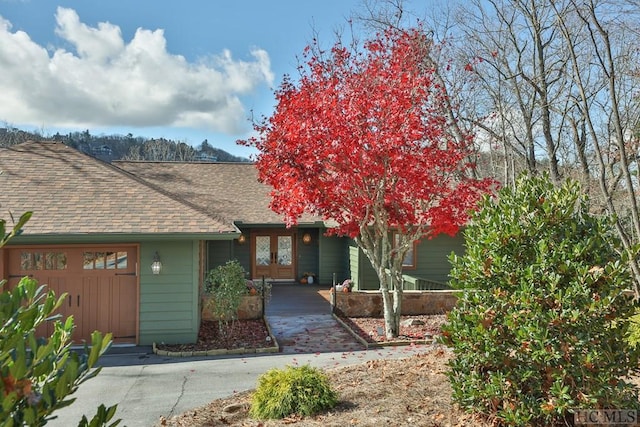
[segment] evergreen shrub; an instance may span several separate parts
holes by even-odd
[[[453,350],[449,373],[454,401],[467,411],[484,414],[500,425],[572,425],[574,409],[638,409],[638,389],[624,379],[638,369],[638,351],[627,343],[629,319],[635,312],[631,299],[624,291],[632,284],[629,269],[610,219],[589,213],[588,202],[577,183],[569,181],[557,188],[545,177],[524,177],[518,180],[514,189],[504,188],[495,199],[486,198],[464,232],[466,251],[462,256],[452,255],[451,286],[462,290],[457,306],[450,313],[443,334],[444,340]]]
[[[268,371],[258,379],[258,386],[252,397],[250,415],[257,419],[281,419],[294,414],[304,416],[313,415],[336,406],[338,399],[337,394],[332,388],[326,375],[319,370],[306,365],[299,367],[293,367],[289,366],[284,369],[273,369]]]

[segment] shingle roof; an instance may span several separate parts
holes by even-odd
[[[205,163],[183,162],[141,162],[117,161],[113,164],[158,187],[199,207],[212,215],[225,220],[250,224],[283,224],[283,217],[269,209],[271,187],[258,181],[258,171],[253,163]],[[299,219],[299,223],[308,223],[321,220],[317,217],[306,215]]]
[[[84,154],[60,143],[50,142],[29,142],[0,149],[0,218],[8,219],[8,211],[18,216],[29,209],[35,212],[24,230],[25,234],[145,233],[179,233],[192,234],[230,232],[235,230],[231,222],[223,222],[171,195],[165,194],[123,170]]]

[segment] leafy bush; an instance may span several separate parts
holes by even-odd
[[[109,348],[111,335],[102,336],[99,332],[93,332],[90,350],[86,345],[84,354],[70,350],[70,339],[74,326],[72,316],[63,321],[55,320],[53,334],[47,338],[36,338],[36,328],[50,319],[65,298],[65,294],[57,298],[53,292],[44,293],[44,287],[38,285],[35,280],[25,277],[12,289],[5,289],[6,281],[0,281],[3,290],[0,294],[0,392],[2,398],[2,408],[0,415],[0,426],[41,426],[54,417],[53,412],[69,405],[76,399],[67,397],[77,390],[81,383],[97,375],[101,368],[93,369],[100,356]],[[95,427],[105,425],[115,416],[116,406],[107,408],[102,404],[92,420],[82,419],[78,425]],[[17,234],[30,217],[29,213],[23,215],[10,231],[6,232],[6,222],[0,219],[0,247]],[[118,420],[109,425],[114,426],[118,424]]]
[[[206,308],[210,310],[214,318],[218,319],[221,325],[230,319],[233,320],[237,318],[237,311],[240,304],[242,296],[248,294],[247,282],[245,278],[246,273],[244,269],[237,260],[230,260],[225,264],[217,267],[209,271],[205,280],[205,293],[211,296]]]
[[[444,340],[454,351],[449,374],[454,400],[466,410],[485,414],[503,425],[550,425],[572,420],[571,408],[602,408],[638,409],[638,390],[623,379],[638,369],[638,350],[630,347],[625,339],[634,307],[624,291],[631,281],[627,263],[620,258],[619,243],[609,219],[589,214],[587,200],[576,183],[568,182],[556,189],[546,178],[522,177],[513,189],[503,189],[496,199],[486,199],[464,232],[467,252],[462,256],[452,255],[451,285],[462,290],[457,306],[449,313],[449,323],[443,329]]]
[[[259,419],[280,419],[295,414],[304,416],[316,414],[322,411],[333,408],[337,403],[337,394],[331,387],[328,379],[320,370],[307,366],[300,367],[287,367],[283,370],[273,369],[262,375],[258,380],[258,386],[252,397],[250,413],[252,417]]]
[[[630,318],[630,324],[627,339],[629,343],[632,347],[637,348],[640,343],[640,309],[636,308],[635,314]]]

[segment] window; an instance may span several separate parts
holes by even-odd
[[[412,246],[407,252],[403,260],[403,268],[410,269],[416,269],[416,242],[413,242]],[[400,235],[394,232],[393,236],[394,242],[394,246],[399,245]]]
[[[128,256],[127,252],[91,252],[83,252],[83,270],[126,269],[128,265]]]
[[[65,270],[67,267],[67,254],[63,252],[39,251],[23,251],[21,254],[20,267],[22,271],[45,270]]]

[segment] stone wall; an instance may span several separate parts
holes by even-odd
[[[444,290],[435,290],[431,291],[407,291],[403,292],[402,315],[413,315],[442,314],[449,311],[455,306],[457,299],[455,293],[460,291]],[[348,317],[383,317],[383,308],[382,297],[379,291],[357,291],[347,293],[341,292],[331,293],[331,302],[334,309],[338,310]]]
[[[250,320],[261,319],[263,316],[263,303],[261,295],[247,295],[242,297],[242,300],[238,309],[238,319],[243,320]],[[204,296],[202,304],[202,320],[213,320],[210,309],[208,309],[212,303],[210,297]]]

